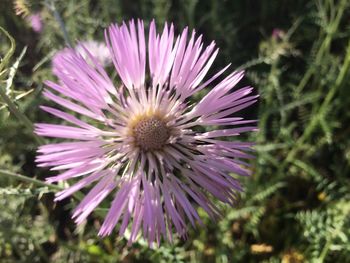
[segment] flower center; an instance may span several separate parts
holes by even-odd
[[[157,117],[151,116],[153,117],[148,117],[144,118],[137,122],[137,123],[133,128],[132,132],[137,146],[144,150],[156,150],[160,149],[164,146],[170,135],[169,130],[164,121]]]

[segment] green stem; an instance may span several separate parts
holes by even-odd
[[[45,144],[45,141],[40,137],[33,133],[33,127],[34,129],[32,122],[21,112],[20,112],[18,108],[14,103],[8,96],[2,87],[0,87],[0,98],[5,102],[9,109],[11,113],[17,117],[32,133],[36,140],[39,144]],[[8,63],[8,62],[12,56],[16,47],[15,41],[12,37],[6,30],[1,27],[0,28],[0,29],[7,37],[10,40],[11,46],[9,51],[1,62],[0,67],[0,75],[2,71],[2,70]],[[24,54],[26,48],[25,48],[20,56],[21,57],[17,60],[19,61]]]
[[[72,47],[73,47],[72,43],[70,39],[63,20],[56,8],[53,0],[46,0],[45,2],[47,6],[52,12],[55,18],[58,23],[61,30],[63,34],[63,37],[67,46]]]
[[[325,99],[317,111],[317,115],[311,120],[309,124],[306,128],[302,136],[298,139],[294,148],[290,151],[280,169],[283,169],[287,163],[291,161],[299,151],[300,148],[309,137],[317,126],[318,122],[320,121],[321,117],[325,115],[325,112],[335,95],[337,90],[343,85],[349,72],[350,66],[350,40],[347,47],[345,58],[344,62],[340,70],[340,72],[334,84],[330,89]]]
[[[29,183],[32,183],[39,186],[45,186],[51,189],[56,190],[62,190],[62,188],[56,185],[46,183],[40,180],[30,177],[29,177],[19,174],[12,172],[6,170],[0,169],[0,174],[4,176],[7,176],[11,178],[15,178],[15,179]]]
[[[329,238],[322,251],[319,258],[318,257],[317,263],[323,263],[328,253],[330,247],[332,243],[332,238]]]
[[[334,35],[335,35],[338,29],[340,22],[342,16],[345,9],[346,4],[347,0],[343,0],[339,5],[338,12],[330,28],[330,30],[326,32],[327,34],[322,43],[316,55],[314,66],[311,66],[305,74],[296,89],[298,95],[299,94],[300,94],[309,81],[313,74],[315,74],[316,70],[316,66],[320,66],[322,58],[324,57],[324,52],[328,50]]]
[[[42,186],[47,187],[51,189],[55,192],[58,191],[63,191],[61,190],[65,189],[57,185],[51,184],[45,182],[32,177],[25,176],[20,174],[9,171],[8,170],[0,169],[0,175],[10,177],[8,178],[13,178],[21,181],[34,184],[38,186]],[[71,196],[74,197],[77,201],[81,201],[84,197],[84,195],[80,192],[76,192]],[[98,208],[99,212],[104,211],[99,209]]]
[[[6,55],[2,58],[1,57],[0,70],[0,78],[3,71],[3,69],[7,64],[10,59],[14,53],[16,45],[15,42],[14,38],[3,28],[0,25],[0,31],[2,31],[10,41],[10,48]]]
[[[339,74],[335,82],[331,87],[325,99],[321,105],[317,110],[316,116],[312,118],[310,122],[305,129],[303,134],[297,141],[294,148],[290,151],[286,158],[284,162],[280,167],[280,170],[284,169],[287,163],[289,163],[295,156],[299,152],[301,147],[304,143],[310,136],[323,116],[325,115],[325,112],[335,95],[337,91],[343,84],[349,70],[350,64],[350,41],[347,47],[344,61]],[[318,52],[316,56],[316,63],[319,63],[322,57],[325,50],[327,50],[331,42],[332,38],[338,27],[346,5],[346,0],[342,0],[340,4],[339,10],[334,20],[332,27],[330,31],[327,35]],[[303,85],[297,87],[298,91],[304,87],[313,73],[309,70],[305,75],[301,83]]]
[[[6,94],[3,90],[4,89],[0,88],[0,96],[2,100],[6,103],[11,113],[17,117],[30,131],[33,131],[34,128],[32,123],[18,108]],[[40,137],[33,133],[33,135],[36,140],[40,145],[45,144],[45,141]]]
[[[266,59],[265,57],[259,57],[259,58],[251,60],[244,64],[240,66],[236,69],[237,71],[249,69],[248,68],[264,63],[265,63]]]

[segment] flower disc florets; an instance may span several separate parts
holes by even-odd
[[[132,128],[132,134],[135,140],[135,144],[141,148],[141,149],[146,151],[151,150],[160,150],[166,143],[169,138],[170,134],[169,129],[164,121],[160,117],[156,116],[149,116],[141,117]]]

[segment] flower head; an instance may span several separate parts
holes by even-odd
[[[34,32],[39,33],[42,31],[43,27],[42,19],[40,13],[36,13],[29,15],[27,18],[28,23],[29,23],[32,28]]]
[[[109,211],[99,231],[100,236],[109,235],[118,223],[121,236],[129,226],[131,231],[130,242],[134,242],[140,232],[151,243],[155,241],[159,243],[162,238],[172,241],[173,227],[180,236],[185,237],[188,221],[193,225],[197,222],[202,223],[195,207],[200,206],[214,219],[219,215],[219,211],[211,200],[210,196],[233,206],[237,193],[241,188],[237,176],[249,175],[248,164],[243,160],[253,157],[247,153],[253,143],[227,140],[244,132],[255,130],[254,121],[237,117],[236,113],[254,103],[258,96],[250,95],[252,87],[234,88],[243,76],[243,72],[233,72],[221,80],[216,80],[223,74],[227,67],[203,81],[218,52],[214,42],[204,48],[201,36],[197,37],[194,31],[189,35],[187,27],[179,36],[175,36],[173,26],[165,25],[162,34],[157,33],[154,21],[150,24],[147,44],[142,21],[130,21],[129,25],[111,25],[105,32],[106,42],[120,81],[113,82],[94,55],[94,51],[86,49],[87,59],[74,49],[67,49],[64,55],[57,57],[55,73],[59,80],[59,84],[47,80],[46,85],[51,89],[44,92],[45,96],[67,110],[74,111],[76,115],[42,105],[43,110],[64,120],[66,124],[36,124],[36,131],[38,135],[66,139],[70,141],[44,145],[39,148],[37,160],[39,166],[48,166],[57,171],[62,171],[59,175],[48,178],[49,183],[71,179],[80,179],[74,184],[57,194],[55,200],[60,200],[89,185],[94,184],[91,190],[74,210],[73,217],[78,224],[84,221],[91,212],[111,193],[115,192]],[[205,88],[209,92],[196,104],[190,97]]]
[[[276,28],[274,28],[271,35],[273,39],[274,38],[275,39],[279,39],[284,38],[282,37],[286,34],[285,33],[283,30]]]
[[[105,43],[91,40],[87,41],[79,42],[74,49],[75,53],[79,54],[89,65],[94,66],[95,62],[90,58],[92,56],[98,63],[104,67],[108,66],[112,64],[112,60],[111,55],[108,48]],[[64,57],[71,56],[72,50],[68,48],[63,48],[65,49],[60,50],[54,54],[52,61],[52,66],[54,74],[56,74],[56,70],[62,70],[61,63],[59,57],[63,56]]]
[[[88,52],[90,52],[98,61],[103,66],[107,66],[111,64],[112,64],[112,60],[111,55],[108,48],[105,43],[91,40],[87,40],[89,41],[80,42],[75,48],[76,52],[80,54],[83,58],[93,64],[93,62],[89,61],[89,57]]]

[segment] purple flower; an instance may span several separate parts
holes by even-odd
[[[279,38],[283,37],[284,33],[284,31],[280,29],[276,28],[274,28],[271,35],[272,35],[272,38],[277,39],[281,39]]]
[[[88,41],[79,42],[75,48],[75,52],[79,54],[83,59],[87,61],[88,64],[94,66],[94,62],[90,58],[92,55],[97,61],[100,64],[104,67],[108,66],[112,64],[112,58],[108,48],[105,43],[90,40]],[[61,56],[68,56],[72,53],[70,49],[66,48],[56,52],[52,59],[52,65],[53,71],[56,75],[56,70],[60,70],[61,59],[57,59]]]
[[[36,124],[36,133],[43,136],[66,139],[70,141],[40,146],[37,161],[39,166],[50,167],[55,171],[62,171],[59,175],[48,178],[49,183],[72,179],[80,180],[57,194],[55,200],[61,200],[89,185],[95,184],[74,211],[72,216],[77,224],[82,223],[95,208],[111,193],[116,192],[109,211],[99,231],[100,236],[109,235],[119,222],[119,235],[124,235],[127,228],[131,231],[129,243],[134,242],[140,232],[150,243],[159,242],[163,238],[172,242],[173,228],[181,237],[186,237],[188,220],[194,227],[197,222],[202,223],[195,207],[201,206],[214,220],[220,214],[211,197],[234,206],[238,191],[242,190],[237,176],[249,176],[248,164],[244,160],[252,157],[248,152],[253,143],[227,140],[241,133],[256,130],[255,121],[236,117],[237,112],[256,102],[257,96],[251,95],[253,87],[233,88],[243,77],[243,72],[233,72],[221,81],[217,80],[229,66],[203,81],[218,52],[214,42],[203,48],[202,36],[197,37],[194,31],[189,36],[187,27],[179,36],[175,36],[173,26],[165,25],[162,34],[157,33],[154,21],[150,24],[148,39],[146,44],[143,21],[138,20],[136,26],[133,20],[127,25],[111,25],[105,32],[106,42],[120,81],[114,83],[91,51],[86,50],[87,59],[73,49],[66,49],[66,53],[56,59],[55,73],[59,80],[59,84],[49,81],[45,83],[52,90],[45,90],[44,95],[64,109],[74,111],[74,115],[59,109],[43,106],[43,110],[65,121],[65,124]],[[189,98],[203,89],[209,92],[196,104]]]
[[[40,13],[35,13],[27,17],[27,20],[30,25],[32,28],[34,32],[39,33],[42,31],[43,27],[43,25]]]
[[[90,52],[97,59],[99,63],[101,63],[104,67],[109,65],[112,64],[112,58],[108,48],[105,43],[90,40],[88,41],[80,42],[75,48],[76,52],[81,54],[82,57],[93,65],[94,63],[91,61],[89,61],[89,56],[86,51],[86,50]]]

